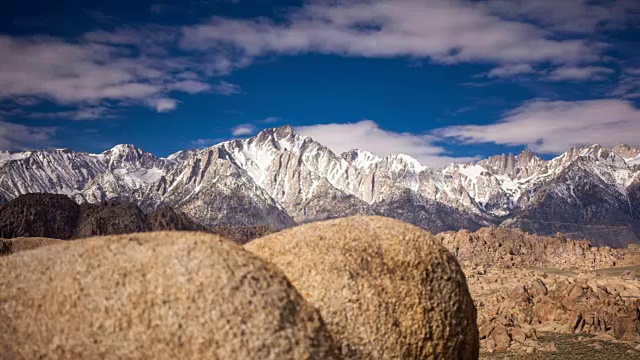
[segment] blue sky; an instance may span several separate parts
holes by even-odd
[[[305,1],[192,0],[180,1],[57,1],[12,0],[0,18],[0,149],[17,150],[33,148],[62,147],[98,153],[120,143],[132,143],[161,157],[185,148],[203,147],[232,138],[250,136],[261,129],[289,124],[338,152],[359,148],[379,154],[405,153],[432,167],[528,148],[549,157],[570,147],[595,143],[640,145],[640,3],[633,0],[600,1],[504,0],[464,1],[421,0]]]

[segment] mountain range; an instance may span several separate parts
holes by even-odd
[[[517,155],[500,155],[467,164],[453,164],[444,168],[429,168],[407,155],[378,156],[359,149],[337,154],[311,138],[299,135],[290,125],[266,130],[248,139],[227,141],[204,149],[186,150],[161,158],[130,145],[119,145],[98,155],[66,149],[37,150],[21,152],[0,152],[0,204],[27,193],[50,193],[67,195],[79,204],[118,200],[135,203],[147,213],[168,205],[206,227],[264,225],[277,229],[308,222],[351,215],[376,214],[397,218],[414,224],[434,233],[465,228],[471,230],[493,225],[519,229],[542,235],[561,233],[570,238],[591,240],[594,244],[621,247],[640,240],[640,149],[624,145],[609,148],[597,145],[572,149],[548,161],[527,150]]]

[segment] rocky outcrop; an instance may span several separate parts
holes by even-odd
[[[25,194],[0,207],[0,238],[35,237],[44,237],[62,239],[72,238],[80,216],[80,207],[65,195],[47,194]]]
[[[587,241],[568,240],[562,236],[546,237],[528,234],[519,230],[493,227],[481,229],[474,233],[465,230],[435,235],[458,259],[466,275],[470,290],[478,311],[478,323],[481,348],[483,352],[555,352],[555,343],[541,340],[539,334],[551,333],[580,334],[594,335],[605,340],[628,341],[640,341],[638,331],[640,324],[638,313],[640,302],[640,277],[636,270],[640,262],[640,247],[632,245],[624,249],[612,249],[608,247],[595,247]]]
[[[243,359],[335,359],[339,358],[319,313],[299,294],[276,268],[251,254],[232,242],[216,236],[199,233],[176,233],[164,232],[95,238],[69,242],[0,258],[0,351],[4,357],[17,359],[64,358]]]
[[[640,257],[633,257],[631,252],[620,249],[612,249],[608,247],[595,247],[587,241],[581,241],[567,240],[564,236],[547,237],[534,235],[515,229],[492,227],[479,229],[476,233],[465,230],[442,233],[435,236],[462,262],[487,267],[515,268],[536,267],[565,268],[591,270],[601,268],[605,268],[630,264]]]
[[[7,204],[0,206],[0,236],[5,238],[26,237],[46,237],[66,240],[86,237],[152,231],[177,230],[184,231],[211,231],[207,228],[193,221],[187,215],[175,211],[168,207],[161,207],[149,214],[145,214],[137,205],[130,203],[113,200],[106,201],[98,204],[86,204],[79,205],[66,196],[53,194],[27,194],[19,197]]]
[[[174,209],[168,206],[162,206],[147,215],[147,223],[150,231],[200,231],[209,232],[210,230],[205,226],[195,222],[185,214],[174,210]],[[219,234],[223,236],[225,234]]]
[[[509,271],[510,276],[521,277],[519,284],[491,296],[477,296],[479,314],[478,321],[482,349],[489,351],[522,350],[549,351],[549,347],[537,342],[537,332],[553,332],[596,335],[604,338],[635,342],[640,341],[640,291],[637,284],[600,278],[592,275],[579,278],[550,278],[543,274],[530,272],[518,274]],[[488,290],[488,286],[475,291]]]
[[[454,257],[428,233],[416,227],[400,221],[381,217],[353,217],[304,225],[255,240],[244,247],[278,266],[307,300],[319,309],[345,359],[423,359],[427,358],[458,359],[478,359],[478,338],[475,309],[467,288],[465,277]]]
[[[116,201],[107,201],[99,204],[84,204],[80,205],[80,216],[74,233],[73,238],[84,238],[94,236],[143,232],[150,230],[145,214],[136,205],[129,203],[123,203]]]

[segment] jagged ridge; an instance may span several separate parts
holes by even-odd
[[[146,212],[167,205],[210,227],[264,225],[278,229],[305,222],[358,214],[380,214],[399,218],[435,232],[465,228],[473,230],[486,225],[503,225],[540,233],[568,232],[572,238],[592,238],[596,243],[620,246],[638,240],[640,206],[638,202],[640,150],[626,145],[608,148],[597,145],[572,149],[548,162],[530,152],[497,156],[469,164],[453,164],[443,169],[428,168],[406,155],[379,156],[357,149],[338,155],[311,138],[298,135],[290,126],[264,130],[252,138],[225,142],[205,149],[181,151],[166,158],[159,158],[132,145],[120,145],[101,154],[90,154],[63,150],[41,150],[18,153],[0,152],[0,201],[13,199],[21,194],[37,192],[67,194],[79,203],[95,203],[111,199],[136,202]]]

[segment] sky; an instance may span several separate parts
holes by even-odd
[[[290,125],[339,153],[356,147],[382,156],[399,153],[410,155],[425,165],[437,167],[453,162],[466,162],[496,154],[531,150],[549,158],[576,146],[625,144],[640,146],[640,0],[537,0],[314,0],[308,1],[242,0],[125,1],[121,0],[9,0],[0,14],[0,150],[17,151],[36,148],[65,148],[96,153],[127,142],[162,157],[183,149],[203,148],[225,140],[250,137],[265,128]]]

